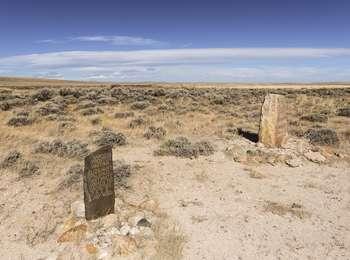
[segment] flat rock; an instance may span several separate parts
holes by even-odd
[[[318,152],[314,152],[310,151],[304,154],[304,156],[310,161],[316,163],[323,163],[327,160],[326,159],[323,155]]]
[[[293,159],[286,160],[286,164],[291,167],[293,167],[293,168],[302,166],[303,164],[302,160],[299,158],[291,158]]]
[[[85,206],[83,201],[81,200],[80,200],[73,202],[71,205],[71,211],[73,215],[74,216],[78,218],[84,218],[85,216]]]

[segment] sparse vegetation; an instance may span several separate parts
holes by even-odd
[[[171,155],[179,157],[190,158],[197,158],[199,155],[208,156],[214,153],[214,149],[213,147],[209,142],[205,141],[198,142],[193,144],[185,137],[176,137],[178,138],[168,140],[163,144],[161,146],[159,150],[155,151],[155,155],[162,156],[167,155]]]
[[[98,132],[93,132],[89,134],[94,137],[93,143],[100,147],[106,146],[109,145],[114,146],[118,146],[125,145],[127,142],[126,136],[122,133],[114,133],[111,129],[103,128],[102,130]]]
[[[334,146],[339,145],[339,139],[337,134],[334,130],[330,129],[310,129],[305,133],[305,137],[309,139],[312,144],[317,145],[327,145]]]
[[[166,135],[166,130],[162,127],[160,127],[150,126],[146,132],[145,131],[144,136],[146,139],[150,139],[154,138],[159,140],[160,139],[164,138]]]
[[[332,253],[338,241],[341,254],[346,251],[342,236],[336,236],[341,228],[337,221],[328,226],[329,214],[345,223],[346,209],[342,207],[346,193],[346,176],[350,155],[348,108],[350,92],[347,88],[322,89],[317,87],[292,89],[296,86],[283,85],[280,89],[257,86],[234,87],[230,85],[164,84],[84,84],[79,87],[59,83],[22,83],[16,88],[16,81],[1,88],[2,81],[0,77],[0,162],[1,180],[0,219],[3,232],[10,245],[27,243],[28,258],[35,257],[32,252],[41,248],[49,248],[54,251],[63,229],[74,231],[77,225],[88,231],[89,239],[79,237],[81,244],[75,248],[74,253],[88,252],[89,256],[98,258],[108,246],[116,247],[115,252],[136,258],[140,255],[147,259],[180,259],[187,256],[195,239],[202,243],[202,234],[216,240],[217,232],[224,237],[239,229],[255,244],[268,243],[272,235],[291,238],[293,248],[299,246],[311,249],[300,239],[296,243],[293,237],[302,238],[292,230],[306,229],[317,232],[321,230],[327,234],[321,242],[331,246],[326,248]],[[117,214],[82,224],[83,217],[75,218],[72,205],[81,205],[79,214],[84,217],[83,193],[83,160],[89,152],[106,145],[112,145]],[[271,148],[257,143],[261,105],[266,93],[284,94],[288,103],[289,142],[281,148]],[[264,227],[276,225],[275,220],[288,222],[288,233],[279,228],[270,232]],[[64,242],[61,259],[75,258],[69,242]],[[265,219],[261,230],[252,238],[247,228],[261,223],[257,215]],[[131,225],[136,214],[144,222],[139,226]],[[122,239],[111,242],[107,240],[112,233]],[[179,216],[185,229],[180,231],[176,222]],[[330,235],[337,237],[337,242],[328,242]],[[319,226],[311,226],[310,216]],[[310,243],[320,245],[313,236]],[[171,213],[171,223],[165,213]],[[281,198],[280,203],[270,199]]]

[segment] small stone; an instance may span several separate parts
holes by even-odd
[[[128,219],[128,224],[133,227],[137,226],[139,221],[144,218],[145,218],[145,213],[143,212],[137,212],[139,213],[135,213],[137,214],[133,216]]]
[[[85,206],[83,201],[79,200],[74,202],[71,205],[71,211],[74,216],[78,218],[84,218],[85,216]]]
[[[148,211],[153,212],[157,210],[159,206],[157,202],[151,199],[150,199],[148,200],[147,200],[141,203],[139,206],[141,208]]]
[[[87,252],[90,254],[96,254],[98,251],[97,247],[94,245],[90,243],[87,243],[85,247]]]
[[[124,223],[120,229],[120,231],[121,235],[125,236],[129,234],[130,230],[130,226],[126,223]]]
[[[58,243],[68,242],[72,242],[74,241],[78,243],[84,238],[87,231],[87,225],[83,224],[81,224],[79,225],[74,227],[64,232],[57,240]]]
[[[313,162],[316,163],[322,163],[326,161],[326,158],[318,152],[314,152],[310,151],[304,154],[304,155],[308,160]]]
[[[135,239],[131,237],[127,236],[116,236],[114,239],[114,247],[113,251],[114,255],[125,256],[127,256],[137,251],[137,245]]]
[[[148,237],[149,238],[154,237],[154,233],[152,229],[149,227],[139,227],[140,232],[144,237]]]
[[[111,214],[106,216],[101,219],[102,222],[104,227],[107,228],[111,228],[117,226],[119,223],[119,218],[117,214]]]
[[[129,232],[129,234],[133,236],[139,234],[140,232],[140,230],[136,227],[132,227]]]
[[[302,162],[299,158],[291,158],[293,159],[285,160],[287,161],[285,163],[289,166],[293,168],[302,166],[303,163]]]

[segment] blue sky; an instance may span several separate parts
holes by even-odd
[[[350,1],[340,0],[284,0],[206,1],[184,0],[170,1],[163,0],[93,1],[86,1],[0,0],[0,75],[25,76],[106,81],[193,81],[236,82],[307,82],[330,81],[350,81]]]

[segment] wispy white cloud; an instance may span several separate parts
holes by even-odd
[[[53,71],[49,71],[47,72],[42,72],[35,75],[33,76],[39,78],[58,79],[64,79],[64,76],[60,73]]]
[[[0,58],[0,70],[11,70],[23,74],[30,73],[37,74],[43,71],[49,71],[58,72],[66,78],[79,79],[106,80],[145,81],[213,81],[281,81],[323,81],[350,80],[349,68],[350,62],[343,64],[341,68],[330,68],[325,65],[318,67],[318,61],[322,60],[324,65],[328,61],[334,61],[339,58],[350,57],[350,48],[236,48],[214,49],[174,49],[127,51],[74,51],[24,55]],[[293,61],[299,65],[276,65],[281,61],[288,61],[283,64],[287,64]],[[243,62],[248,61],[249,66],[242,66]]]
[[[36,43],[47,44],[68,43],[73,41],[86,42],[97,42],[110,44],[120,46],[146,46],[159,47],[167,44],[164,42],[153,39],[141,37],[128,36],[118,35],[87,35],[89,36],[84,36],[65,38],[60,40],[54,39],[45,39],[36,41]]]
[[[115,35],[117,36],[84,36],[72,38],[71,39],[76,41],[89,42],[103,42],[110,43],[114,45],[125,46],[159,46],[164,44],[163,42],[156,40],[148,38],[138,37],[125,36],[121,36]]]
[[[183,64],[207,64],[231,62],[240,59],[285,59],[302,58],[306,59],[329,58],[350,56],[350,48],[336,49],[297,48],[221,48],[213,49],[178,49],[156,50],[122,51],[77,51],[59,52],[38,54],[22,55],[3,58],[0,58],[0,68],[15,67],[19,66],[39,68],[42,67],[49,68],[72,67],[103,66],[119,66],[142,65],[152,65],[156,64],[160,65]]]
[[[52,39],[42,39],[44,40],[40,40],[36,41],[36,43],[45,44],[52,44],[61,43],[63,42],[58,40]]]

